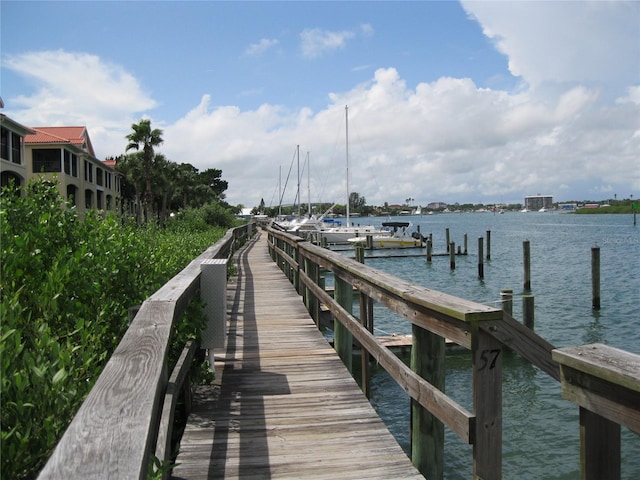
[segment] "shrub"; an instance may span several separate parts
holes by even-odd
[[[142,228],[121,224],[115,215],[100,216],[93,211],[82,217],[59,197],[56,185],[40,180],[30,181],[23,196],[17,196],[9,189],[3,190],[0,199],[0,332],[1,464],[0,477],[16,479],[33,478],[42,467],[128,327],[128,308],[139,304],[225,233],[223,229],[205,229],[190,233],[183,224],[180,232],[164,231],[154,226]],[[190,320],[179,323],[171,348],[172,356],[177,357],[186,339],[197,337],[203,317],[195,304],[189,311]]]

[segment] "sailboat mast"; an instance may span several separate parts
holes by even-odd
[[[281,166],[279,166],[279,180],[278,184],[279,194],[279,198],[278,215],[281,216],[282,214],[282,195],[281,176]]]
[[[300,187],[300,160],[299,162],[300,157],[299,153],[300,149],[299,150],[299,145],[297,145],[297,171],[298,169],[297,178],[297,192],[298,212],[298,218],[300,218],[301,214],[301,206]]]
[[[345,106],[346,132],[346,186],[346,223],[347,227],[350,227],[350,217],[349,184],[349,140],[348,117],[348,106]]]
[[[308,186],[308,217],[311,218],[312,214],[311,200],[310,185],[310,152],[307,152],[307,156]]]

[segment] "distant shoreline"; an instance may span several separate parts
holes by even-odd
[[[604,206],[597,208],[579,208],[573,213],[578,214],[632,214],[633,212],[631,205],[625,205],[623,206]]]

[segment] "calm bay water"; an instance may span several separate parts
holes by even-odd
[[[631,215],[582,215],[531,212],[498,214],[488,213],[401,217],[419,226],[423,235],[433,234],[434,253],[446,252],[445,229],[449,228],[452,242],[462,246],[464,233],[468,235],[468,256],[456,257],[456,270],[450,270],[448,257],[434,257],[430,265],[424,257],[388,258],[367,258],[366,264],[416,284],[488,305],[499,306],[500,290],[506,288],[514,290],[514,317],[521,318],[521,295],[523,291],[523,240],[529,240],[531,253],[531,292],[535,297],[535,331],[556,347],[572,346],[600,342],[640,355],[640,226],[634,227]],[[503,479],[579,479],[579,407],[561,398],[560,384],[515,354],[506,352],[503,359]],[[409,398],[381,369],[376,369],[372,381],[372,403],[405,450],[409,450]],[[447,356],[446,392],[466,408],[472,410],[470,356],[463,353]],[[471,478],[472,449],[446,430],[445,461],[445,478],[453,480]],[[640,436],[622,428],[622,479],[640,479]],[[409,334],[412,328],[408,322],[376,305],[374,315],[377,334]],[[592,311],[591,286],[591,246],[600,246],[601,270],[601,310]],[[483,280],[477,277],[477,238],[486,236],[486,230],[491,230],[491,260],[485,262]],[[378,224],[388,219],[358,219],[362,223]]]

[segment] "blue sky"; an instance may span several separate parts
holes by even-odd
[[[351,190],[365,197],[369,204],[442,201],[466,203],[521,202],[525,194],[552,194],[559,200],[620,198],[640,195],[640,2],[268,2],[113,2],[19,2],[2,0],[1,4],[1,95],[5,104],[4,113],[27,126],[86,125],[99,158],[123,153],[131,124],[144,117],[163,130],[165,142],[158,150],[177,163],[188,162],[201,169],[220,168],[229,184],[228,202],[248,206],[276,204],[280,171],[284,182],[299,144],[303,163],[309,151],[311,201],[344,202],[345,105],[349,106]],[[296,179],[291,179],[283,196],[286,204],[294,200]],[[307,198],[307,176],[301,181]]]

